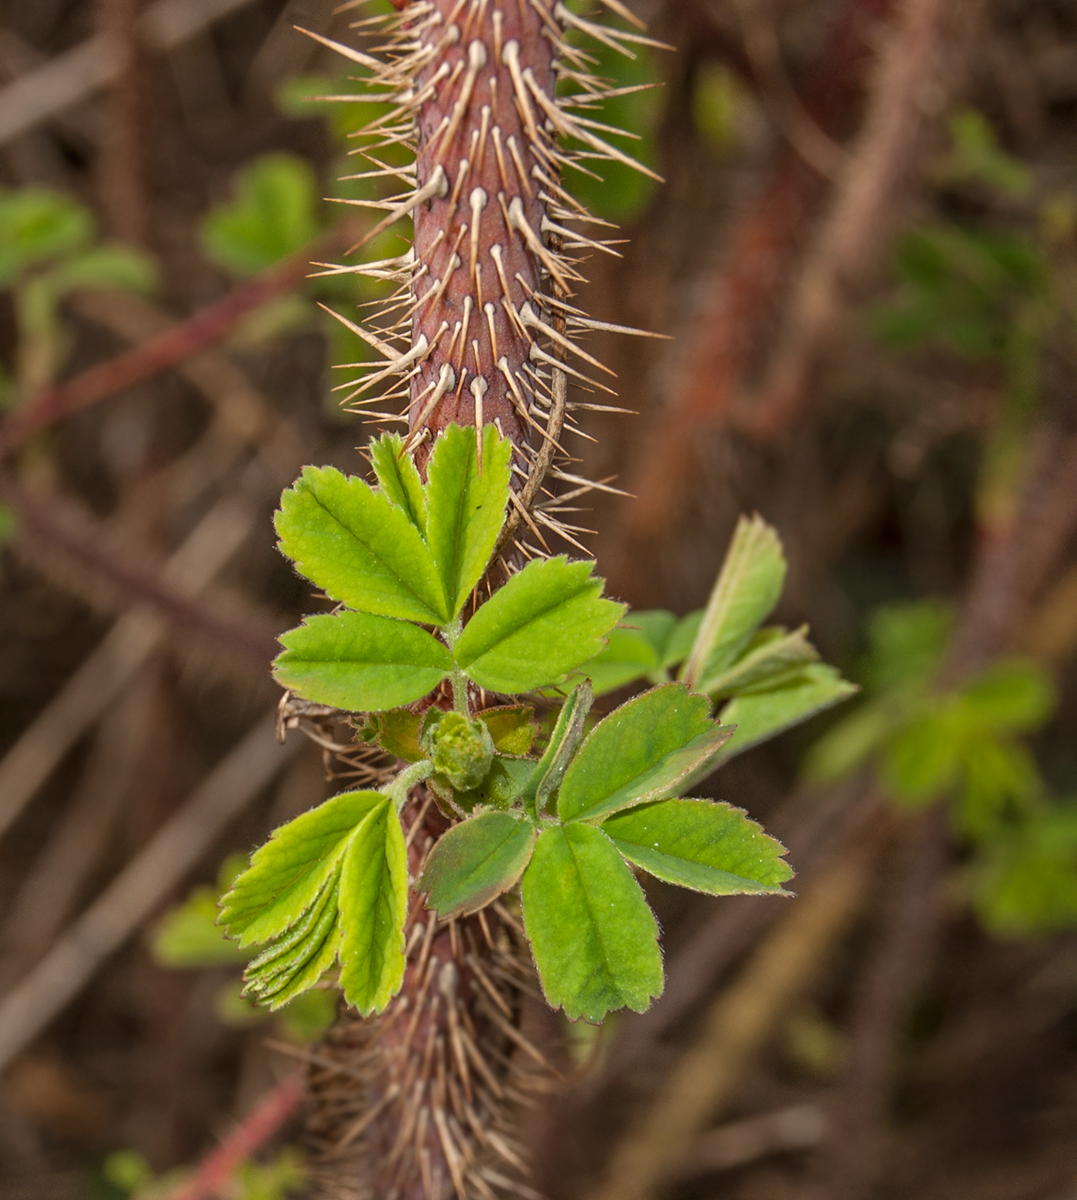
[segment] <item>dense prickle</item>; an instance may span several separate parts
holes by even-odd
[[[416,898],[408,924],[409,956],[403,990],[375,1023],[349,1018],[336,1025],[320,1048],[310,1074],[311,1111],[306,1130],[319,1153],[322,1194],[357,1200],[444,1200],[494,1197],[519,1188],[527,1167],[512,1130],[527,1095],[553,1076],[539,1067],[540,1054],[518,1029],[522,999],[534,979],[522,933],[506,909],[488,909],[481,918],[441,923]],[[444,831],[447,822],[429,805],[410,846],[410,870],[416,875],[432,841]]]
[[[417,186],[435,193],[413,213],[416,274],[412,345],[432,348],[411,383],[410,429],[429,428],[434,435],[451,422],[476,426],[493,422],[518,446],[530,445],[535,366],[550,356],[549,338],[542,338],[540,298],[566,269],[546,245],[550,221],[546,199],[558,182],[556,151],[543,109],[555,95],[554,42],[560,30],[540,3],[461,4],[458,0],[434,0],[440,22],[425,16],[419,40],[429,58],[415,78],[416,95],[426,97],[418,108]]]

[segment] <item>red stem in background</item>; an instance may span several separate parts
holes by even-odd
[[[334,227],[317,242],[277,264],[165,332],[36,395],[24,407],[0,423],[0,457],[13,453],[35,434],[64,417],[83,410],[131,385],[150,379],[228,335],[246,314],[302,283],[311,274],[311,257],[331,257],[355,240],[355,227],[346,221]]]
[[[193,1177],[167,1196],[165,1200],[205,1200],[220,1195],[241,1163],[252,1155],[274,1136],[295,1113],[304,1094],[302,1074],[294,1074],[278,1084],[233,1131],[218,1148],[204,1159]]]

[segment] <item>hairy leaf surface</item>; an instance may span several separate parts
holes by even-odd
[[[222,898],[220,921],[243,947],[280,937],[301,919],[332,879],[345,850],[349,834],[370,811],[383,803],[386,797],[374,791],[356,791],[338,795],[274,831],[269,841],[253,854],[250,867],[235,879],[232,889]]]
[[[585,682],[570,693],[559,713],[546,748],[530,779],[523,796],[525,806],[533,812],[541,813],[549,796],[558,788],[583,736],[587,716],[593,704],[593,695],[590,683]]]
[[[539,835],[531,862],[524,873],[522,890],[524,921],[546,998],[553,1008],[562,1007],[568,1017],[598,1022],[610,1011],[624,1007],[643,1012],[663,987],[662,961],[657,942],[658,926],[635,878],[610,839],[593,825],[550,826]]]
[[[282,552],[294,561],[299,571],[333,598],[358,611],[431,624],[444,624],[449,618],[448,605],[438,569],[422,535],[405,512],[358,477],[348,477],[333,468],[306,467],[296,485],[285,491],[275,521]]]
[[[668,798],[705,775],[732,731],[710,720],[707,698],[690,693],[683,684],[666,684],[644,693],[613,711],[591,731],[565,775],[558,799],[558,811],[562,821],[596,820],[633,805]]]
[[[504,520],[508,498],[511,443],[499,437],[495,426],[487,425],[483,432],[482,463],[480,468],[474,431],[451,424],[436,441],[428,469],[427,500],[427,540],[442,580],[452,617],[458,613],[487,568]]]
[[[780,598],[786,571],[785,558],[776,532],[758,517],[740,519],[708,604],[686,668],[685,679],[697,691],[708,692],[716,678],[732,664]]]
[[[450,829],[435,845],[428,858],[417,885],[417,889],[428,894],[427,904],[443,918],[476,912],[516,883],[530,859],[537,832],[531,822],[506,812],[484,812]]]
[[[380,804],[371,808],[350,839],[341,869],[339,904],[341,935],[341,985],[346,1001],[365,1015],[382,1010],[401,985],[405,968],[404,935],[408,888],[407,853],[399,817],[390,799],[382,795]]]
[[[715,895],[742,893],[781,893],[781,884],[794,874],[782,858],[786,849],[741,810],[725,803],[690,799],[671,799],[639,807],[613,816],[600,826],[628,860],[664,882]]]
[[[718,714],[723,723],[736,726],[736,734],[718,757],[721,763],[857,693],[857,686],[844,680],[836,669],[822,664],[814,664],[804,669],[801,673],[769,690],[737,697],[724,706]]]
[[[790,633],[780,628],[761,629],[750,641],[744,653],[726,670],[714,678],[706,690],[713,698],[729,697],[767,689],[787,680],[808,665],[819,660],[818,652],[807,640],[807,626]]]
[[[410,703],[429,693],[451,671],[452,661],[448,649],[423,629],[405,622],[364,613],[344,612],[308,617],[302,625],[280,636],[286,650],[276,658],[273,668],[276,680],[306,699],[354,711],[382,711]]]
[[[453,650],[458,664],[480,686],[499,693],[521,693],[554,683],[566,673],[594,657],[602,649],[602,640],[624,612],[622,605],[601,598],[603,582],[592,576],[593,562],[569,562],[563,555],[552,559],[533,561],[515,575],[479,609],[464,629]]]
[[[403,439],[398,434],[388,433],[369,443],[373,467],[383,493],[406,514],[419,531],[425,536],[426,528],[426,498],[423,485],[411,454],[405,451]]]

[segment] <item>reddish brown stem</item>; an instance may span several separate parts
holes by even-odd
[[[669,389],[671,404],[664,408],[651,436],[639,440],[646,449],[627,488],[640,499],[632,508],[631,533],[645,538],[661,530],[690,466],[701,424],[715,425],[725,420],[740,388],[755,364],[761,341],[779,305],[794,259],[804,240],[808,218],[826,188],[826,180],[793,150],[786,150],[757,194],[745,206],[741,220],[730,236],[731,251],[724,267],[709,285],[687,338],[677,382]],[[836,137],[845,132],[840,124],[860,96],[865,68],[872,59],[879,24],[889,12],[893,0],[850,0],[832,31],[804,93],[803,108],[826,134]]]
[[[333,257],[355,238],[355,226],[344,224],[336,226],[317,242],[242,285],[185,321],[129,350],[33,397],[24,407],[0,423],[0,457],[13,453],[37,432],[128,387],[159,374],[224,337],[250,312],[302,283],[311,271],[311,258]]]

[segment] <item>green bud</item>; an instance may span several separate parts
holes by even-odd
[[[477,787],[488,774],[493,758],[494,744],[490,733],[484,724],[472,721],[458,712],[451,711],[428,717],[422,737],[423,750],[433,763],[435,774],[447,780],[455,791],[468,791]]]

